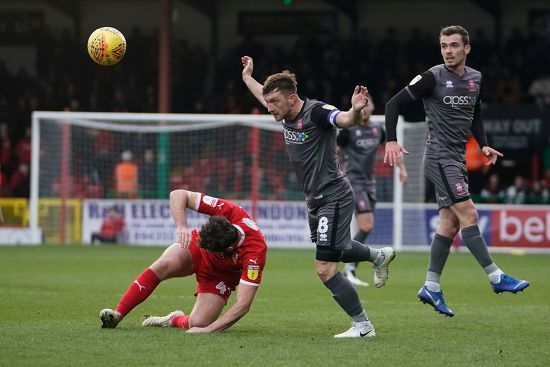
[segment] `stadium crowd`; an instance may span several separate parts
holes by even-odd
[[[349,38],[302,36],[293,45],[269,47],[250,37],[244,37],[240,43],[216,55],[183,39],[176,40],[173,55],[173,112],[200,113],[259,113],[258,104],[241,85],[240,55],[254,55],[260,74],[290,67],[296,73],[304,96],[313,95],[322,100],[338,101],[343,109],[349,107],[349,92],[358,80],[364,81],[373,95],[378,114],[382,113],[386,101],[414,76],[441,60],[432,36],[413,28],[408,39],[399,38],[395,29],[390,26],[383,36],[376,39],[366,29]],[[27,197],[29,192],[30,134],[31,114],[33,110],[52,110],[134,112],[157,112],[157,45],[152,34],[146,34],[136,27],[127,37],[128,47],[127,55],[121,64],[111,68],[99,67],[91,62],[80,39],[68,30],[56,34],[43,23],[37,23],[35,28],[18,37],[0,36],[18,44],[34,45],[36,49],[36,66],[33,72],[24,68],[12,73],[0,59],[0,123],[1,165],[0,188],[2,196]],[[537,103],[543,108],[550,108],[549,40],[515,29],[498,47],[480,30],[471,33],[473,51],[467,63],[484,74],[483,101],[488,102],[518,103],[523,102]],[[519,187],[516,179],[512,182],[499,182],[498,190],[489,186],[479,193],[482,199],[491,202],[547,202],[550,173],[546,172],[542,181],[533,182],[527,177]],[[282,190],[292,179],[269,172],[263,184],[274,192]],[[406,110],[406,120],[417,121],[424,119],[421,104]],[[391,200],[391,185],[379,186],[381,200]],[[91,191],[90,195],[108,191],[107,184],[92,177],[93,184],[102,186]],[[499,177],[498,167],[486,173],[487,183]],[[388,170],[379,163],[376,174],[382,177],[388,176]],[[134,152],[139,164],[146,162],[142,151]],[[248,183],[233,184],[246,191]],[[177,176],[170,179],[173,184],[179,183]],[[227,181],[216,179],[209,182],[218,183]],[[529,200],[531,193],[538,199]],[[113,160],[122,152],[115,152]],[[258,74],[260,81],[266,75]],[[195,165],[199,165],[198,156]]]

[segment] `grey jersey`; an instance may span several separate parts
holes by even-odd
[[[305,99],[302,109],[294,121],[282,119],[285,141],[288,155],[305,194],[307,202],[317,205],[333,199],[337,199],[346,195],[351,189],[349,182],[339,168],[339,164],[336,157],[336,131],[335,119],[340,111],[333,106],[315,100]]]
[[[472,126],[475,107],[478,102],[482,77],[481,72],[466,66],[464,75],[460,76],[450,71],[442,64],[433,67],[413,80],[407,89],[413,98],[422,98],[425,110],[429,136],[426,143],[425,154],[441,158],[446,158],[465,161],[465,145],[472,134]],[[422,86],[422,92],[415,91],[415,84],[425,84],[423,78],[430,81],[431,90],[427,91]],[[431,73],[436,82],[430,77],[426,73]]]
[[[376,157],[377,148],[385,139],[384,131],[381,124],[371,121],[366,125],[362,124],[348,129],[341,130],[338,136],[337,141],[338,145],[342,148],[346,159],[346,173],[352,184],[353,185],[357,184],[374,188],[375,182],[374,168]]]

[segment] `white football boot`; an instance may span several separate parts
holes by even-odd
[[[346,331],[340,334],[335,335],[334,338],[368,338],[376,336],[374,327],[368,319],[366,322],[352,322],[352,326]]]
[[[384,247],[378,250],[378,256],[376,260],[377,265],[373,264],[374,272],[374,282],[376,287],[379,288],[385,285],[386,282],[389,277],[389,270],[388,272],[389,264],[392,262],[396,255],[395,250],[391,247]]]
[[[102,323],[101,327],[104,328],[115,328],[122,319],[122,318],[121,314],[117,311],[110,309],[104,309],[99,312],[99,317]]]
[[[183,311],[177,310],[172,312],[165,316],[151,316],[145,319],[142,324],[143,327],[173,327],[172,323],[172,319],[177,316],[183,316],[185,315]]]
[[[369,286],[369,283],[363,281],[357,277],[354,270],[348,270],[344,267],[343,273],[344,275],[354,286],[367,287]]]

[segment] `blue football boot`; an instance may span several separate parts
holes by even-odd
[[[504,292],[509,292],[516,293],[522,291],[530,285],[528,281],[515,279],[515,278],[509,275],[505,274],[501,274],[499,282],[495,284],[491,282],[491,285],[494,292],[498,294],[502,294]]]
[[[448,308],[444,301],[442,292],[435,292],[429,291],[424,285],[418,293],[418,297],[421,302],[431,304],[434,308],[434,310],[446,316],[450,317],[454,317],[454,312]]]

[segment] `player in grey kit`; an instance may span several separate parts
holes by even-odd
[[[361,123],[355,127],[340,130],[337,139],[341,160],[345,162],[345,171],[355,195],[355,213],[358,230],[353,239],[364,244],[369,234],[374,228],[374,211],[376,203],[376,182],[374,172],[377,148],[385,142],[385,132],[381,124],[370,120],[375,105],[369,95],[368,105],[362,110]],[[356,273],[359,262],[352,262],[345,265],[343,273],[353,285],[367,287],[368,283],[361,280]],[[400,182],[405,183],[408,177],[404,164],[399,168]]]
[[[368,103],[367,91],[364,86],[356,86],[351,101],[352,107],[347,111],[341,111],[331,105],[311,99],[302,100],[297,94],[297,83],[294,75],[287,71],[268,76],[263,86],[252,77],[253,59],[245,55],[241,60],[243,66],[242,79],[251,92],[283,126],[288,156],[301,183],[306,197],[312,242],[316,243],[316,270],[320,279],[331,292],[334,299],[353,320],[351,328],[335,337],[372,337],[376,334],[361,304],[357,291],[342,273],[338,271],[338,262],[371,261],[375,267],[375,282],[380,286],[384,284],[388,277],[388,266],[395,256],[392,248],[373,249],[351,239],[350,228],[354,202],[354,196],[348,180],[339,169],[336,154],[336,128],[347,128],[359,124],[362,110]]]
[[[454,238],[460,229],[465,244],[487,274],[494,292],[501,293],[506,291],[515,293],[529,286],[528,281],[518,280],[506,274],[493,262],[478,226],[478,214],[469,192],[465,159],[465,144],[472,134],[482,148],[482,152],[488,160],[488,164],[494,164],[501,153],[488,146],[481,115],[479,98],[482,76],[480,72],[465,65],[466,57],[471,50],[468,32],[461,26],[450,26],[442,29],[439,35],[441,52],[444,62],[415,77],[410,84],[393,97],[386,105],[386,127],[387,135],[386,152],[384,161],[392,166],[400,163],[402,159],[401,154],[408,152],[396,142],[396,127],[401,107],[416,100],[423,99],[429,133],[424,154],[424,164],[426,177],[434,184],[439,210],[440,223],[432,242],[430,261],[425,283],[418,294],[420,300],[433,306],[436,311],[451,317],[455,315],[446,305],[440,287],[440,278]]]

